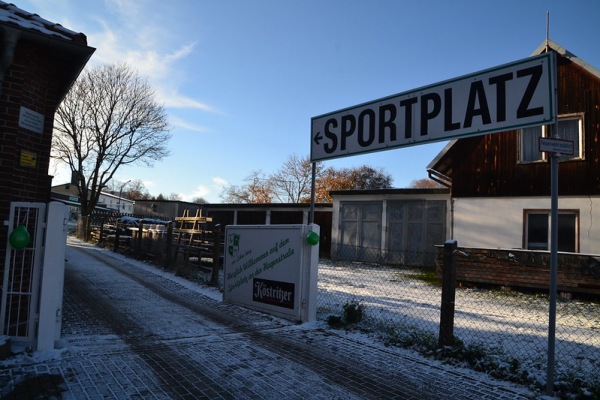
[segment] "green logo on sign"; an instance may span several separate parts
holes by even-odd
[[[238,234],[230,234],[232,235],[228,235],[228,240],[227,238],[228,246],[228,254],[231,256],[236,256],[238,253],[239,247],[239,243],[240,235]]]

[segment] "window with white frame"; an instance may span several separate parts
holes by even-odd
[[[550,250],[550,210],[525,210],[524,233],[524,248],[531,250]],[[569,252],[577,252],[579,240],[578,233],[578,227],[579,211],[566,211],[560,210],[558,216],[558,251]]]
[[[539,137],[554,137],[554,124],[549,125],[539,126],[524,128],[521,130],[520,141],[520,160],[522,163],[546,161],[548,155],[539,151]],[[562,155],[559,161],[579,159],[583,159],[583,140],[584,136],[583,127],[583,114],[571,114],[558,116],[558,130],[560,139],[572,141],[574,145],[574,155]]]

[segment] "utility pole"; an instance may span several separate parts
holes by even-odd
[[[131,180],[126,181],[128,182],[123,183],[120,187],[118,202],[118,210],[120,214],[121,212],[121,198],[123,189],[127,184],[131,182]]]

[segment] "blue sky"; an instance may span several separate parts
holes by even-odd
[[[224,185],[240,185],[252,170],[275,172],[292,153],[302,156],[310,153],[310,119],[315,116],[528,57],[546,38],[546,12],[550,11],[550,38],[595,67],[600,69],[600,0],[553,1],[531,0],[476,1],[374,0],[173,0],[164,2],[146,0],[12,0],[18,7],[86,35],[89,45],[97,49],[89,64],[127,62],[150,81],[168,113],[173,136],[169,144],[171,156],[149,167],[126,167],[117,172],[117,180],[142,179],[151,195],[178,193],[187,201],[198,196],[216,204]],[[413,180],[427,177],[426,167],[446,143],[424,145],[325,161],[324,165],[339,168],[367,164],[392,174],[394,187],[407,187]],[[67,182],[69,174],[59,167],[53,168],[54,184]]]

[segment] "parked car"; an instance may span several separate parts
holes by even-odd
[[[165,227],[172,221],[166,221],[158,219],[148,218],[140,218],[129,216],[122,216],[117,220],[124,227],[120,229],[120,234],[125,235],[131,236],[132,230],[128,228],[139,228],[141,222],[142,220],[144,225],[157,226],[161,226]]]

